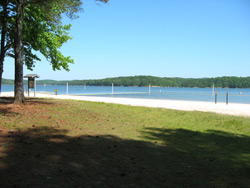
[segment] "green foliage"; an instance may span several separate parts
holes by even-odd
[[[68,71],[69,69],[69,63],[73,63],[75,61],[69,57],[64,57],[63,55],[58,49],[72,37],[68,36],[71,25],[55,25],[54,23],[45,21],[38,23],[35,20],[33,24],[32,22],[32,18],[28,17],[27,16],[27,20],[25,23],[27,24],[25,28],[26,38],[24,38],[25,40],[29,42],[25,45],[30,46],[30,50],[32,46],[32,48],[40,52],[45,56],[45,57],[52,65],[53,70],[60,70],[62,66],[62,68]],[[38,17],[37,19],[41,18],[45,18],[45,13],[40,11],[41,12],[34,15],[34,16]],[[29,69],[34,65],[32,61],[28,62],[26,60],[26,64]],[[33,13],[36,10],[32,10]],[[32,39],[29,37],[32,36]],[[30,8],[33,9],[35,8]]]
[[[125,77],[109,78],[97,80],[91,80],[73,81],[69,83],[79,85],[80,82],[83,85],[90,85],[109,86],[113,83],[117,86],[148,86],[149,84],[152,86],[173,87],[198,87],[202,88],[207,87],[211,87],[214,85],[215,87],[230,88],[250,88],[250,77],[228,77],[206,78],[200,78],[196,79],[192,78],[169,78],[165,77],[163,78],[159,77],[147,76],[135,76],[131,77]]]
[[[101,86],[111,86],[113,82],[115,86],[136,86],[143,87],[151,85],[151,86],[172,87],[201,87],[199,88],[212,87],[214,84],[214,87],[231,88],[250,88],[250,77],[228,77],[206,78],[201,78],[197,79],[187,78],[169,78],[165,77],[165,78],[149,76],[133,76],[129,77],[122,77],[110,78],[94,80],[75,80],[69,81],[41,80],[37,80],[37,84],[40,85],[44,84],[51,85],[64,85],[68,82],[71,85],[78,85]],[[6,84],[5,82],[2,83]]]
[[[2,82],[2,84],[7,85],[13,85],[14,84],[14,80],[8,79],[3,79]]]
[[[199,88],[212,87],[214,84],[214,87],[229,88],[250,88],[250,77],[228,77],[206,78],[195,79],[189,78],[164,78],[149,76],[132,76],[130,77],[121,77],[111,78],[92,80],[66,80],[62,81],[48,80],[37,80],[37,84],[40,85],[46,84],[49,85],[64,85],[68,82],[71,85],[78,85],[101,86],[111,86],[113,82],[115,86],[132,86],[145,87],[151,85],[151,86],[172,87],[201,87]],[[2,84],[12,84],[14,81],[4,79]]]
[[[80,4],[81,4],[79,0],[69,1],[68,4],[56,4],[57,0],[52,3],[47,2],[46,6],[40,6],[27,2],[25,9],[23,27],[23,41],[24,49],[23,47],[24,63],[30,71],[35,66],[35,62],[40,60],[34,52],[38,51],[51,63],[53,70],[61,70],[61,67],[69,72],[69,64],[75,62],[70,57],[66,57],[59,51],[60,47],[70,39],[73,39],[69,36],[69,32],[71,25],[61,25],[60,21],[61,17],[61,14],[69,12],[68,14],[72,18],[76,18],[74,16],[76,12],[80,10]],[[14,58],[14,38],[15,22],[15,18],[13,18],[8,21],[8,39],[7,43],[11,44],[7,55]],[[14,7],[10,12],[15,12]],[[8,7],[11,7],[10,3]]]
[[[51,63],[53,70],[61,70],[61,67],[69,72],[69,64],[75,63],[72,58],[64,56],[59,50],[61,46],[73,37],[69,37],[69,32],[71,25],[62,25],[61,22],[62,15],[65,14],[72,19],[78,18],[77,13],[82,10],[81,5],[82,4],[81,0],[52,0],[54,1],[46,0],[26,0],[24,3],[25,8],[24,11],[23,34],[23,47],[24,63],[30,71],[35,66],[35,62],[40,61],[40,59],[35,52],[38,51]],[[15,57],[14,52],[14,43],[16,23],[15,21],[16,11],[16,6],[17,2],[11,0],[7,0],[9,1],[0,2],[0,34],[2,33],[3,27],[6,29],[5,46],[3,47],[7,50],[1,52],[1,56]],[[7,3],[7,16],[3,16],[4,8]],[[107,0],[97,0],[106,3],[109,1]],[[3,26],[3,20],[4,20],[8,23],[4,26]]]

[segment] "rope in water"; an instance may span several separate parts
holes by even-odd
[[[89,96],[106,95],[121,95],[138,94],[158,94],[175,95],[203,95],[210,96],[208,95],[214,96],[214,94],[197,93],[176,93],[160,92],[149,92],[151,93],[147,92],[132,92],[130,93],[112,93],[114,94],[110,93],[100,93],[84,94],[72,94],[72,96]],[[230,95],[229,93],[229,96],[242,97],[250,97],[250,95]],[[221,96],[226,96],[226,94],[223,94],[219,93],[216,95]]]

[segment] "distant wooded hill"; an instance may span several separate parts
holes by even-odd
[[[73,80],[69,81],[65,80],[66,81],[44,80],[37,80],[37,85],[41,85],[45,84],[50,85],[65,85],[68,81],[69,85],[77,85],[100,86],[111,86],[113,82],[114,86],[137,86],[141,87],[145,86],[149,86],[149,83],[151,86],[172,87],[198,87],[202,88],[207,87],[212,87],[214,84],[214,87],[231,88],[250,88],[250,77],[227,77],[205,78],[180,78],[176,77],[172,78],[164,77],[165,78],[150,76],[131,76],[129,77],[120,77],[110,78],[91,80]],[[2,84],[14,84],[14,80],[3,79]],[[28,81],[23,82],[26,84]]]

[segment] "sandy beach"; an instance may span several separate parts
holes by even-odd
[[[189,111],[195,111],[212,112],[221,114],[225,114],[237,116],[250,117],[250,104],[241,104],[231,103],[227,105],[224,103],[219,103],[215,104],[210,102],[185,101],[168,100],[146,99],[119,98],[85,96],[57,95],[40,93],[36,93],[36,97],[41,98],[67,99],[80,100],[97,102],[112,103],[127,105],[136,106],[141,106],[158,108],[162,108],[178,110]],[[5,97],[14,96],[14,92],[2,92],[0,96]],[[35,94],[31,93],[31,97],[35,96],[33,95]],[[24,96],[27,96],[26,92]]]

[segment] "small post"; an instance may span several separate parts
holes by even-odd
[[[112,95],[114,92],[114,87],[113,89],[114,86],[112,82]]]
[[[36,97],[36,79],[34,77],[34,97]]]
[[[218,93],[216,89],[215,94],[215,104],[217,104],[217,95]]]
[[[228,89],[226,92],[226,104],[228,105],[229,96]]]
[[[151,87],[149,83],[149,95],[151,92]]]
[[[66,90],[67,96],[68,94],[68,83],[67,81]]]

